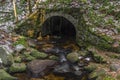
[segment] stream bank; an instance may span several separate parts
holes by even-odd
[[[111,79],[112,80],[118,79],[119,80],[119,60],[120,54],[118,54],[111,52],[107,52],[99,50],[92,46],[87,48],[79,46],[72,40],[70,40],[70,39],[66,41],[61,39],[58,37],[57,36],[58,39],[52,37],[50,41],[50,36],[44,37],[43,41],[37,40],[32,39],[21,36],[18,37],[18,34],[17,36],[13,36],[13,40],[17,40],[13,43],[14,45],[14,49],[12,50],[15,50],[12,54],[13,57],[8,60],[12,60],[12,63],[7,65],[6,68],[4,63],[0,65],[5,66],[0,69],[3,70],[7,72],[7,74],[11,77],[1,77],[4,79],[8,78],[12,80],[16,80],[17,77],[20,80],[41,80],[39,79],[46,80],[51,80],[49,79],[56,80],[98,80],[96,79],[104,80],[108,79],[109,80]],[[65,42],[61,44],[60,41],[61,41]],[[56,44],[56,41],[59,41],[59,43],[57,42]],[[52,62],[53,64],[53,65],[51,64]]]

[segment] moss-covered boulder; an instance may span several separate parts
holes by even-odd
[[[90,79],[94,79],[100,77],[100,76],[105,77],[106,75],[106,71],[103,69],[99,69],[101,70],[96,70],[91,73],[90,73],[89,77]],[[99,80],[99,79],[98,78],[98,80]],[[101,78],[101,80],[102,80],[102,79]]]
[[[34,49],[33,49],[30,54],[32,56],[38,59],[42,59],[47,57],[49,55],[43,52],[40,52]]]
[[[21,56],[18,56],[14,57],[14,62],[19,63],[23,62],[22,61],[22,60]]]
[[[112,63],[111,65],[110,63],[110,70],[113,71],[119,71],[120,69],[120,64],[116,63]]]
[[[73,63],[78,61],[79,59],[78,53],[76,52],[71,52],[73,53],[69,53],[67,56],[67,59],[71,62]]]
[[[107,61],[102,57],[102,56],[98,54],[94,54],[94,58],[93,56],[94,61],[98,63],[103,63]]]
[[[26,61],[31,61],[35,59],[36,59],[36,58],[30,55],[26,55],[25,60]]]
[[[78,54],[81,56],[86,56],[88,52],[86,51],[78,51]]]
[[[17,78],[12,76],[2,69],[0,69],[0,80],[17,80]]]
[[[36,59],[36,58],[31,55],[30,56],[30,51],[28,50],[29,51],[24,51],[23,54],[19,55],[21,56],[23,62],[28,62],[33,60]]]
[[[89,72],[95,71],[97,68],[99,66],[93,63],[88,64],[90,65],[84,67],[85,70]]]
[[[54,60],[59,60],[59,58],[57,56],[53,55],[49,56],[49,59]]]
[[[13,62],[14,61],[13,58],[12,54],[5,49],[4,47],[0,46],[0,55],[1,63],[3,63],[5,65],[11,65]]]
[[[24,72],[26,69],[26,65],[23,63],[14,63],[14,65],[13,63],[9,69],[10,74],[11,73],[20,72]]]

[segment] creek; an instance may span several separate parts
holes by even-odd
[[[57,62],[58,62],[57,67],[53,67],[55,68],[49,71],[43,76],[41,77],[42,76],[37,76],[37,78],[31,77],[32,76],[28,74],[28,71],[21,73],[19,73],[11,74],[16,77],[20,80],[88,80],[87,77],[87,73],[84,69],[83,67],[85,67],[80,65],[84,65],[84,62],[81,63],[81,64],[78,62],[71,63],[69,60],[68,61],[66,57],[69,53],[74,52],[76,52],[80,50],[80,47],[78,46],[73,38],[65,37],[61,38],[60,36],[46,36],[48,37],[44,37],[44,39],[39,41],[38,40],[34,40],[37,42],[32,42],[38,45],[36,45],[36,49],[40,51],[40,52],[44,52],[50,56],[53,55],[57,56],[59,58]],[[47,56],[46,60],[48,58]],[[85,65],[87,63],[86,61]]]

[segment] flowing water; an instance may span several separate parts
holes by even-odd
[[[75,40],[68,38],[59,39],[58,36],[57,38],[53,38],[49,39],[48,38],[44,38],[44,40],[38,41],[37,40],[37,44],[36,48],[40,51],[42,51],[47,52],[47,50],[49,54],[49,51],[48,50],[52,47],[61,47],[65,49],[68,49],[72,51],[78,51],[80,49],[78,45],[76,44]],[[16,77],[20,80],[87,80],[86,77],[87,79],[86,75],[84,76],[85,75],[77,76],[71,73],[59,73],[61,74],[57,73],[49,72],[49,74],[45,75],[45,76],[37,78],[33,78],[28,75],[27,72],[23,72],[25,73],[19,73],[11,74]]]

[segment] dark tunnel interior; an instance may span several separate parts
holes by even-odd
[[[64,37],[71,38],[75,39],[76,37],[76,32],[75,27],[70,21],[63,17],[59,16],[55,16],[48,18],[43,24],[41,30],[42,36],[50,35],[55,36],[60,36],[64,38]]]

